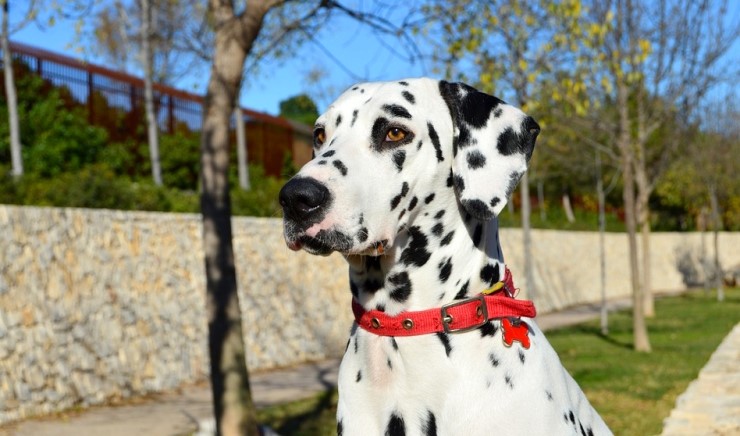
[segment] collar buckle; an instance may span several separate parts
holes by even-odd
[[[449,303],[444,305],[440,308],[441,318],[441,322],[445,333],[464,333],[481,327],[489,321],[488,310],[486,302],[483,294],[480,294],[474,297],[467,298]],[[481,321],[475,324],[466,327],[454,328],[450,326],[454,321],[453,316],[449,313],[449,309],[460,306],[476,302],[477,301],[480,303],[476,310],[477,317],[481,317]]]

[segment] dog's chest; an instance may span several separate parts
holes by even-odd
[[[377,336],[358,329],[350,340],[340,371],[340,393],[348,399],[348,404],[362,408],[375,407],[386,409],[390,406],[415,410],[434,410],[442,412],[450,401],[451,396],[462,395],[477,398],[493,397],[502,393],[509,394],[516,388],[540,378],[535,372],[526,376],[526,371],[536,371],[537,349],[525,350],[518,345],[508,347],[503,344],[499,327],[495,332],[485,335],[478,331],[458,335],[436,334],[407,338],[394,338]],[[528,356],[532,361],[527,365]]]

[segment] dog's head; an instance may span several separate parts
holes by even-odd
[[[347,254],[379,254],[394,244],[397,235],[414,224],[418,217],[463,210],[478,220],[491,220],[503,209],[509,196],[526,169],[539,129],[537,123],[518,109],[466,85],[422,78],[399,81],[358,84],[345,92],[316,121],[314,133],[314,158],[280,190],[280,202],[284,211],[284,235],[289,248],[296,250],[303,248],[314,254],[326,254],[337,251]]]

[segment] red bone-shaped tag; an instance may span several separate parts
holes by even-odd
[[[515,340],[520,343],[524,349],[528,349],[530,346],[530,341],[528,335],[528,328],[527,324],[519,319],[515,318],[514,319],[504,318],[502,321],[503,341],[506,346],[511,346]]]

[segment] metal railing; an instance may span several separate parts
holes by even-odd
[[[10,47],[14,61],[19,61],[27,67],[27,72],[36,74],[56,87],[67,89],[73,104],[87,107],[88,122],[107,129],[111,141],[135,140],[145,142],[144,82],[141,78],[21,43],[11,42]],[[305,163],[305,147],[311,142],[306,140],[312,134],[308,127],[277,117],[245,108],[241,108],[246,128],[249,162],[262,164],[267,174],[279,176],[287,153],[291,153],[295,165],[299,166]],[[154,100],[160,132],[167,134],[178,132],[199,133],[203,117],[202,108],[205,97],[160,84],[154,84]]]

